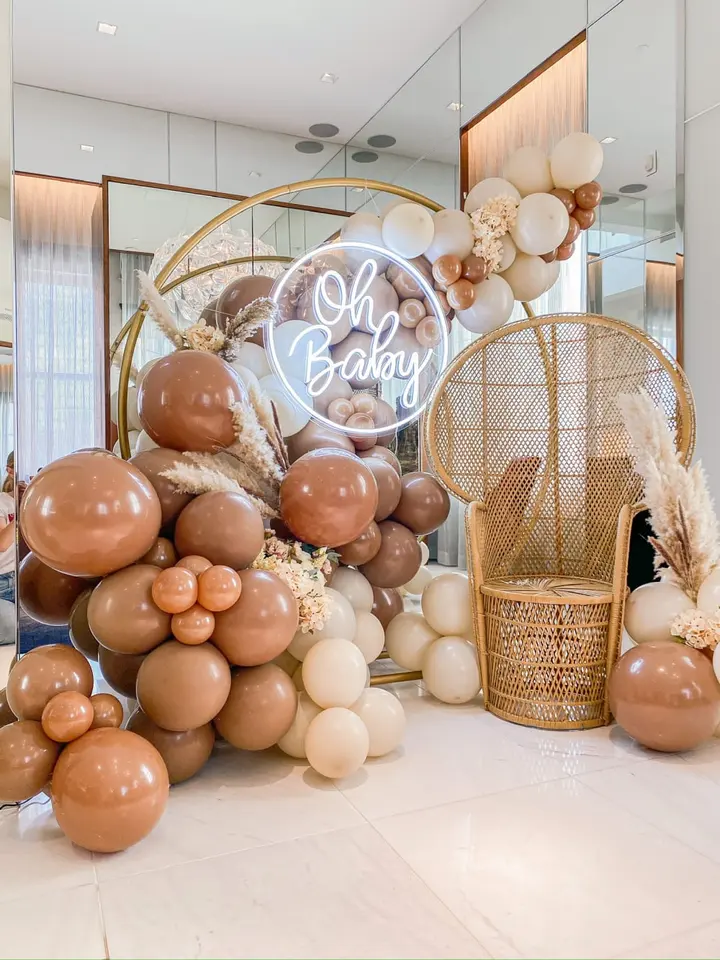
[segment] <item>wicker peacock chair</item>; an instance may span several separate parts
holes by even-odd
[[[533,318],[501,327],[472,344],[452,362],[438,385],[426,421],[426,447],[437,475],[449,492],[467,504],[466,526],[475,622],[486,708],[501,717],[521,724],[556,729],[590,728],[610,722],[606,678],[618,654],[625,597],[629,538],[633,515],[641,508],[642,480],[633,470],[626,431],[615,402],[616,395],[645,388],[676,428],[677,450],[687,463],[694,448],[695,420],[691,391],[679,366],[660,344],[626,323],[600,316],[569,314]]]

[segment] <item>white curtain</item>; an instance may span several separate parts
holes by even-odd
[[[120,252],[121,309],[121,321],[123,326],[136,312],[142,299],[137,275],[138,269],[148,273],[153,259],[152,255],[140,253]],[[150,318],[146,317],[134,353],[133,364],[138,370],[150,360],[166,355],[173,351],[173,346]]]
[[[14,414],[13,391],[13,366],[12,362],[0,364],[0,476],[4,477],[7,458],[8,454],[14,449]]]

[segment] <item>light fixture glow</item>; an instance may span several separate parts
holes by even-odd
[[[600,141],[601,144],[608,144],[616,142],[617,138],[615,137],[610,136],[602,139]]]
[[[113,36],[117,33],[117,26],[115,25],[100,21],[97,24],[97,32],[108,35]]]
[[[262,175],[261,171],[251,170],[249,173],[249,177],[254,178],[260,178]]]
[[[463,108],[464,104],[460,102],[456,101],[452,101],[447,105],[447,109],[454,112],[458,112]]]
[[[85,144],[81,144],[80,147],[81,151],[89,153],[91,153],[95,150],[93,145]]]
[[[352,190],[350,191],[358,193],[362,193],[364,189],[365,188],[357,186],[350,189]]]
[[[326,72],[321,75],[320,80],[322,82],[332,84],[336,83],[339,78],[338,75],[328,72]]]

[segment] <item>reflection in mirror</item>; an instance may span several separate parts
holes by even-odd
[[[14,437],[13,291],[12,274],[11,185],[11,109],[10,34],[11,0],[1,0],[0,5],[0,472],[2,488],[0,494],[0,644],[11,649],[16,640],[15,591],[16,550],[15,544]]]

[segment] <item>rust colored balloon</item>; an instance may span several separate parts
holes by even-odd
[[[54,771],[51,788],[53,809],[60,828],[73,843],[92,852],[110,853],[123,850],[145,838],[157,824],[165,809],[169,790],[168,772],[158,751],[147,740],[127,730],[104,728],[90,731],[64,749]]]
[[[0,802],[22,802],[38,794],[50,780],[60,749],[59,745],[45,734],[39,721],[23,720],[4,725],[0,730]]]
[[[155,543],[144,557],[141,558],[140,563],[152,565],[164,570],[174,566],[178,558],[172,541],[164,537],[159,537]]]
[[[200,314],[199,321],[205,321],[208,326],[217,326],[215,313],[217,305],[218,298],[214,298],[208,302]]]
[[[73,605],[81,594],[95,581],[75,577],[60,573],[48,566],[32,553],[28,553],[20,565],[18,579],[18,594],[21,606],[25,613],[33,619],[44,624],[61,625],[68,623]]]
[[[447,292],[447,300],[450,306],[456,310],[464,310],[469,308],[475,300],[475,287],[469,280],[461,279],[449,286]]]
[[[554,262],[557,258],[557,248],[546,254],[541,255],[541,259],[546,263]]]
[[[354,446],[350,438],[326,425],[310,420],[303,429],[286,440],[290,462],[294,462],[313,450],[326,448],[344,450],[350,453],[354,453]]]
[[[591,181],[576,188],[574,192],[574,197],[578,208],[585,210],[592,210],[600,204],[603,196],[603,190],[600,184],[596,181]]]
[[[136,682],[139,669],[147,654],[119,654],[100,645],[98,659],[101,673],[108,685],[119,694],[128,698],[134,699],[136,694]]]
[[[122,724],[124,714],[122,705],[116,697],[110,694],[103,693],[94,695],[90,699],[93,710],[93,719],[91,729],[96,729],[106,727],[119,728]]]
[[[574,210],[572,217],[578,222],[581,230],[587,230],[594,224],[596,217],[595,210],[585,210],[579,207]]]
[[[153,598],[153,590],[156,580],[165,572],[154,566],[137,564],[120,571],[104,579],[94,590],[88,605],[88,622],[92,632],[102,646],[122,654],[146,654],[170,635],[170,616],[157,606]]]
[[[39,559],[54,569],[71,576],[90,578],[103,576],[135,562],[148,551],[158,537],[161,521],[160,503],[153,487],[140,471],[117,457],[83,453],[62,458],[36,475],[28,486],[20,510],[20,526],[27,544]]]
[[[294,683],[287,673],[275,664],[268,663],[263,665],[238,670],[233,677],[231,688],[226,704],[215,719],[215,726],[222,737],[238,749],[261,750],[271,747],[288,732],[295,718],[297,706],[297,693]]]
[[[228,610],[217,613],[213,642],[232,664],[240,666],[252,666],[268,663],[287,648],[298,628],[299,618],[297,602],[289,586],[274,573],[258,570],[243,570],[240,574],[242,589],[239,600]]]
[[[410,298],[401,302],[398,309],[399,320],[402,325],[411,329],[416,327],[426,316],[427,311],[421,299]]]
[[[379,522],[389,517],[400,501],[402,490],[402,485],[400,477],[393,465],[378,457],[368,457],[365,461],[366,465],[374,475],[378,489],[378,503],[374,519]]]
[[[661,641],[640,644],[628,651],[619,659],[612,672],[609,685],[610,708],[620,726],[632,737],[644,746],[658,751],[671,752],[689,750],[712,736],[720,720],[720,689],[710,660],[697,650],[680,643]]]
[[[89,589],[78,597],[70,613],[69,624],[69,634],[71,642],[78,651],[90,660],[98,661],[98,642],[89,626],[87,613],[90,599],[93,591]]]
[[[377,398],[370,394],[362,393],[357,393],[352,396],[351,401],[354,413],[366,414],[373,419],[378,413],[379,407]]]
[[[437,258],[433,264],[432,269],[432,275],[434,280],[447,288],[461,278],[463,268],[463,264],[461,260],[458,256],[451,254],[446,254]]]
[[[195,498],[183,511],[178,519],[175,532],[175,546],[181,556],[198,555],[206,558],[214,565],[225,565],[237,570],[247,567],[256,559],[262,548],[264,540],[264,529],[262,517],[257,508],[247,497],[239,493],[218,491],[203,494]]]
[[[373,597],[372,614],[378,618],[386,630],[391,621],[396,616],[403,611],[404,607],[403,599],[397,589],[389,588],[382,588],[373,586]]]
[[[56,742],[67,743],[76,739],[88,731],[93,723],[94,713],[90,698],[75,691],[65,691],[52,698],[45,707],[42,714],[41,722],[43,730],[48,737]]]
[[[423,347],[428,348],[433,348],[439,344],[442,338],[442,330],[441,323],[444,324],[445,320],[438,320],[435,315],[424,318],[418,325],[415,332],[418,343]]]
[[[574,250],[574,244],[567,245],[569,246],[561,245],[557,248],[557,254],[556,259],[559,261],[564,261],[569,259],[572,257]]]
[[[347,544],[337,547],[337,552],[342,563],[346,565],[357,566],[368,562],[375,557],[380,549],[382,539],[378,525],[375,521],[372,521],[366,530],[359,537]]]
[[[176,565],[190,570],[198,577],[213,565],[210,561],[203,557],[193,555],[189,555],[177,561]]]
[[[351,415],[346,422],[347,428],[356,428],[362,430],[372,430],[375,425],[374,420],[369,414],[357,412]],[[369,449],[375,446],[377,442],[377,435],[373,433],[371,434],[365,434],[351,435],[351,439],[355,446],[356,450],[360,450]]]
[[[318,449],[304,456],[290,466],[280,487],[280,508],[282,519],[299,540],[318,546],[335,546],[352,541],[365,530],[373,519],[377,506],[378,494],[374,476],[358,458],[342,451]]]
[[[138,701],[144,712],[157,724],[167,730],[180,731],[196,728],[208,723],[215,717],[226,701],[230,687],[230,666],[223,655],[213,644],[187,645],[171,639],[150,653],[143,662],[138,673],[136,692]]]
[[[211,567],[201,575],[198,581],[198,601],[207,611],[220,612],[228,609],[236,603],[240,596],[242,588],[242,582],[240,576],[231,567],[220,565]]]
[[[93,687],[93,674],[87,659],[73,647],[61,643],[36,648],[25,655],[14,665],[8,679],[6,693],[8,705],[18,719],[39,721],[46,705],[54,696],[65,691],[77,691],[89,697]]]
[[[172,567],[161,572],[154,580],[152,584],[152,598],[156,606],[165,613],[172,614],[181,613],[190,609],[198,600],[198,580],[194,573],[186,568],[180,567]]]
[[[157,448],[136,454],[129,462],[139,470],[150,482],[158,495],[162,512],[162,526],[172,523],[187,504],[193,499],[193,495],[179,492],[172,482],[160,474],[185,461],[183,456],[176,451],[164,448]]]
[[[412,579],[421,565],[422,557],[420,546],[413,532],[403,525],[392,520],[387,520],[378,525],[382,539],[380,548],[374,558],[359,569],[373,586],[396,588],[403,585]]]
[[[383,460],[391,466],[396,471],[398,475],[402,475],[402,467],[396,455],[384,446],[378,445],[366,451],[359,451],[358,456],[364,460],[372,458]]]
[[[450,500],[446,491],[432,475],[422,472],[413,472],[404,476],[401,481],[402,493],[398,504],[392,514],[393,519],[407,527],[417,536],[424,536],[433,532],[447,520],[450,510]]]
[[[397,428],[396,426],[398,418],[395,409],[385,400],[378,396],[377,401],[378,408],[377,413],[374,417],[375,424],[378,428],[378,444],[382,446],[390,446],[395,440],[397,436]]]
[[[467,280],[472,284],[478,284],[488,276],[488,268],[487,263],[484,259],[473,254],[469,254],[462,263],[462,268],[461,277]]]
[[[8,724],[15,722],[17,718],[8,705],[6,690],[4,687],[0,692],[0,729]]]
[[[576,207],[576,200],[573,191],[565,188],[555,188],[549,192],[561,201],[566,208],[568,214],[572,214]]]
[[[215,625],[215,618],[212,612],[199,604],[196,604],[188,610],[173,615],[171,623],[173,636],[180,642],[191,645],[197,645],[210,639],[214,631]]]
[[[190,779],[203,767],[211,755],[215,740],[215,732],[212,724],[208,723],[195,729],[183,731],[168,731],[155,724],[139,707],[128,720],[127,729],[142,737],[154,746],[160,754],[167,768],[170,784],[176,784]]]
[[[569,225],[567,233],[561,245],[562,246],[567,246],[572,245],[579,236],[580,232],[580,227],[577,221],[574,217],[569,217]]]
[[[229,320],[234,319],[239,312],[253,301],[262,297],[269,297],[274,282],[272,278],[261,275],[241,276],[230,282],[221,293],[216,306],[216,324],[221,330],[225,330]]]
[[[181,451],[214,452],[232,444],[235,438],[231,407],[245,398],[245,390],[234,369],[217,355],[204,351],[180,350],[160,359],[148,372],[141,384],[138,393],[138,407],[140,419],[147,433],[159,446]]]

